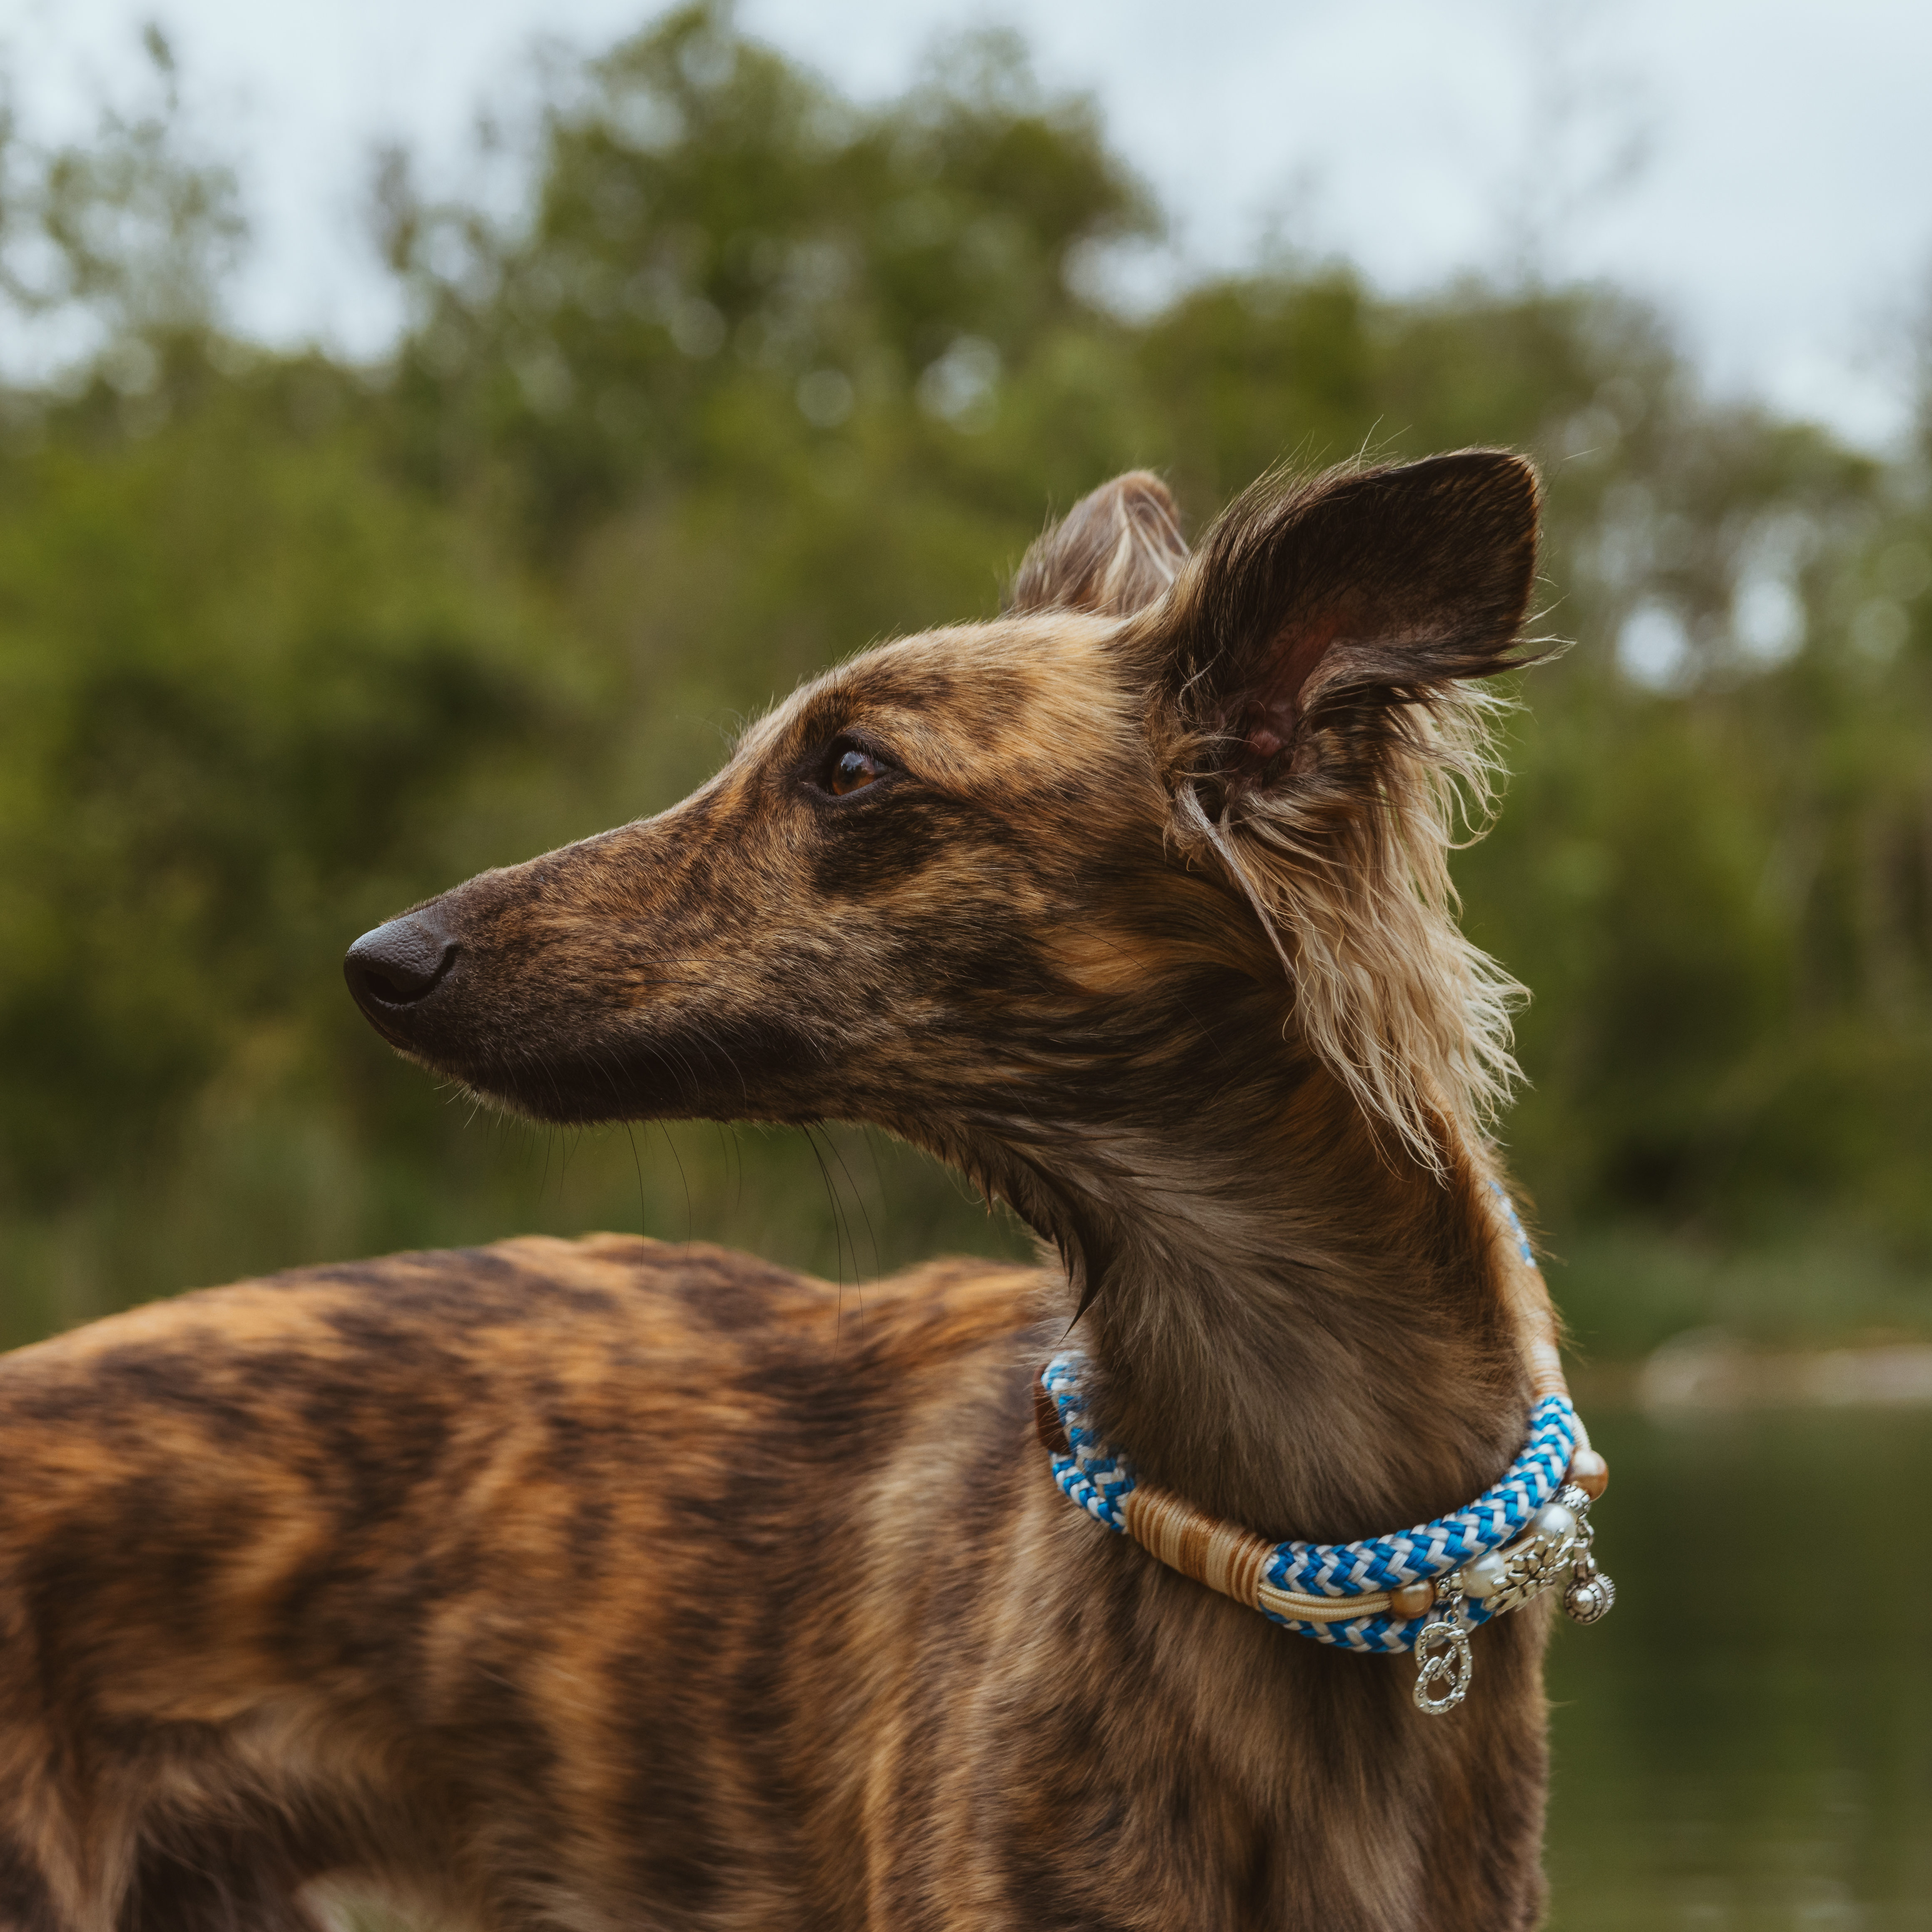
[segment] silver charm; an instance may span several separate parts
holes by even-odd
[[[1612,1579],[1600,1570],[1594,1556],[1594,1526],[1588,1522],[1589,1498],[1575,1485],[1568,1485],[1562,1492],[1561,1499],[1567,1502],[1580,1497],[1580,1504],[1573,1504],[1582,1522],[1582,1548],[1573,1567],[1571,1581],[1564,1590],[1562,1601],[1566,1614],[1580,1624],[1589,1624],[1601,1620],[1615,1604],[1616,1588]]]
[[[1612,1579],[1598,1569],[1593,1556],[1587,1552],[1574,1565],[1572,1581],[1564,1592],[1563,1603],[1565,1611],[1574,1621],[1587,1624],[1600,1621],[1613,1606],[1616,1592]]]
[[[1562,1520],[1538,1523],[1535,1520],[1519,1541],[1476,1560],[1459,1574],[1466,1590],[1493,1616],[1522,1607],[1566,1577],[1578,1555],[1587,1547],[1586,1534],[1580,1534],[1570,1511],[1562,1511]]]
[[[1555,1498],[1535,1510],[1515,1543],[1486,1552],[1438,1581],[1436,1586],[1437,1614],[1419,1632],[1413,1646],[1418,1669],[1412,1696],[1419,1711],[1438,1715],[1456,1708],[1466,1696],[1473,1667],[1468,1628],[1462,1620],[1466,1600],[1474,1599],[1491,1616],[1518,1608],[1558,1586],[1568,1616],[1586,1624],[1600,1620],[1615,1604],[1615,1586],[1593,1558],[1594,1527],[1589,1521],[1590,1496],[1578,1485],[1565,1484]]]
[[[1593,1622],[1607,1612],[1615,1594],[1607,1578],[1598,1577],[1591,1553],[1594,1532],[1588,1520],[1589,1497],[1580,1486],[1566,1484],[1555,1500],[1538,1509],[1516,1542],[1478,1558],[1456,1574],[1462,1586],[1492,1616],[1520,1608],[1551,1588],[1564,1584],[1564,1606],[1579,1621]]]
[[[1460,1621],[1464,1597],[1460,1588],[1446,1588],[1448,1611],[1424,1626],[1412,1646],[1418,1668],[1412,1696],[1417,1708],[1427,1714],[1442,1714],[1457,1707],[1466,1696],[1473,1666],[1468,1633]]]

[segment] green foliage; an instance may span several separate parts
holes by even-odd
[[[814,447],[835,431],[920,476],[943,499],[958,440],[944,424],[981,427],[999,376],[1048,358],[1066,332],[1091,331],[1100,320],[1068,288],[1070,252],[1153,226],[1144,200],[1104,148],[1090,110],[1040,96],[1015,46],[997,38],[969,43],[949,80],[871,116],[838,102],[776,56],[734,38],[720,15],[693,8],[596,62],[544,118],[533,214],[506,234],[469,208],[422,206],[399,158],[384,170],[382,197],[390,258],[407,278],[422,320],[403,354],[399,394],[406,446],[418,475],[460,491],[482,464],[501,466],[537,548],[556,560],[588,522],[636,495],[716,484],[782,496]],[[976,482],[1004,502],[1017,479],[980,465]]]
[[[886,632],[988,610],[1044,512],[1129,464],[1163,468],[1197,524],[1268,466],[1506,442],[1536,454],[1549,481],[1546,632],[1575,648],[1526,680],[1508,812],[1460,866],[1472,930],[1537,991],[1520,1037],[1532,1086],[1508,1127],[1512,1157],[1575,1269],[1578,1325],[1612,1352],[1712,1312],[1748,1326],[1753,1254],[1788,1250],[1756,1318],[1782,1333],[1836,1318],[1922,1324],[1932,1227],[1932,511],[1918,472],[1849,454],[1817,430],[1704,399],[1653,314],[1612,291],[1459,286],[1408,303],[1380,298],[1346,268],[1266,265],[1129,320],[1096,302],[1096,260],[1160,225],[1086,104],[1042,94],[1010,39],[966,41],[904,100],[860,110],[694,8],[557,81],[515,220],[421,197],[400,154],[378,179],[383,242],[414,314],[392,364],[374,371],[252,349],[221,334],[212,294],[236,231],[226,185],[161,106],[106,122],[92,148],[45,155],[11,142],[0,178],[0,260],[16,313],[85,312],[98,343],[79,366],[0,401],[0,1316],[10,1337],[190,1281],[360,1250],[603,1224],[727,1239],[843,1276],[943,1246],[1024,1246],[932,1165],[871,1137],[687,1131],[556,1138],[470,1119],[380,1047],[342,996],[336,962],[356,932],[468,872],[668,803],[716,765],[736,723],[810,671]],[[1644,682],[1617,662],[1630,626],[1678,649]],[[1649,1256],[1647,1297],[1619,1288],[1633,1256]]]
[[[183,1099],[219,1072],[250,1028],[280,1018],[352,922],[417,884],[436,818],[472,776],[566,751],[577,694],[481,543],[386,481],[350,434],[294,429],[272,391],[298,388],[298,368],[263,384],[218,384],[161,433],[104,447],[53,436],[0,476],[0,605],[7,614],[0,686],[0,760],[9,774],[4,868],[10,943],[0,963],[0,1048],[8,1070],[4,1168],[11,1188],[43,1202],[80,1185],[105,1136],[153,1137]]]

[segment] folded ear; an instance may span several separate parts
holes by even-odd
[[[1424,700],[1452,682],[1516,668],[1528,659],[1512,649],[1529,602],[1536,560],[1539,486],[1532,466],[1508,452],[1472,450],[1396,467],[1334,473],[1296,485],[1268,479],[1237,501],[1212,529],[1160,614],[1155,646],[1166,659],[1166,682],[1196,728],[1217,738],[1222,771],[1238,784],[1265,784],[1324,763],[1317,741],[1326,730],[1380,736],[1378,724],[1400,726],[1389,708]]]
[[[1166,592],[1187,557],[1175,505],[1166,486],[1150,472],[1136,471],[1123,475],[1082,498],[1058,524],[1046,532],[1030,547],[1014,581],[1008,607],[1015,614],[1070,608],[1118,617],[1131,616]]]

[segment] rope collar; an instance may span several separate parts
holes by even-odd
[[[1562,1583],[1568,1614],[1586,1624],[1599,1620],[1614,1602],[1614,1584],[1595,1567],[1588,1508],[1607,1484],[1607,1468],[1592,1450],[1563,1382],[1548,1294],[1513,1206],[1497,1187],[1508,1226],[1510,1298],[1524,1328],[1534,1394],[1526,1442],[1497,1483],[1463,1508],[1403,1532],[1346,1544],[1269,1543],[1139,1479],[1128,1456],[1101,1440],[1089,1423],[1082,1384],[1084,1358],[1074,1351],[1056,1354],[1041,1372],[1035,1407],[1056,1483],[1067,1498],[1114,1532],[1130,1537],[1165,1564],[1306,1637],[1366,1654],[1414,1651],[1419,1660],[1414,1701],[1431,1714],[1453,1709],[1466,1694],[1472,1667],[1468,1632]]]

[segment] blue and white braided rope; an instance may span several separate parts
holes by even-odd
[[[1537,1510],[1557,1495],[1580,1438],[1580,1424],[1567,1396],[1551,1394],[1536,1403],[1525,1447],[1498,1481],[1468,1505],[1430,1522],[1390,1535],[1336,1545],[1290,1541],[1275,1546],[1262,1570],[1262,1580],[1276,1591],[1342,1600],[1438,1579],[1520,1537]],[[1040,1378],[1066,1432],[1072,1454],[1051,1456],[1054,1480],[1069,1499],[1117,1534],[1130,1534],[1124,1502],[1138,1484],[1131,1460],[1100,1439],[1090,1425],[1082,1391],[1082,1355],[1070,1351],[1053,1357]],[[1260,1603],[1262,1614],[1304,1636],[1366,1654],[1409,1650],[1433,1612],[1408,1618],[1379,1613],[1335,1622],[1305,1621],[1279,1614]],[[1486,1622],[1492,1612],[1473,1600],[1462,1612],[1466,1624]]]
[[[1112,1452],[1088,1426],[1080,1385],[1085,1357],[1078,1352],[1064,1352],[1052,1358],[1041,1372],[1040,1383],[1052,1400],[1072,1448],[1072,1455],[1053,1454],[1050,1459],[1057,1484],[1069,1499],[1117,1534],[1128,1534],[1128,1526],[1120,1507],[1123,1497],[1136,1486],[1136,1478],[1130,1461]]]
[[[1516,1256],[1532,1271],[1540,1274],[1533,1249],[1518,1213],[1505,1189],[1492,1180],[1488,1184],[1498,1200],[1510,1232]]]

